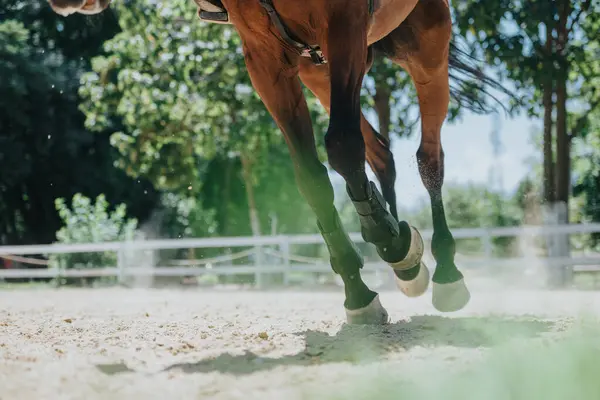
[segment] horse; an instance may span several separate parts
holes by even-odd
[[[269,0],[197,0],[199,18],[210,22],[232,24],[242,41],[245,64],[254,88],[283,134],[291,155],[297,187],[315,214],[318,228],[328,249],[331,268],[344,281],[344,306],[347,324],[389,324],[389,317],[377,293],[365,285],[360,273],[364,263],[363,257],[343,227],[334,203],[334,192],[325,166],[319,161],[308,106],[302,90],[302,83],[316,96],[329,114],[329,124],[324,139],[329,166],[345,179],[347,193],[358,215],[364,240],[374,245],[378,254],[393,270],[397,286],[408,298],[424,295],[432,281],[432,304],[440,312],[452,312],[464,309],[471,297],[463,275],[455,263],[455,241],[446,221],[442,191],[444,176],[444,153],[441,142],[441,130],[448,112],[450,98],[449,63],[451,56],[452,21],[449,0],[307,0],[303,1]],[[372,65],[375,50],[408,72],[416,89],[421,119],[421,140],[416,154],[421,180],[430,197],[433,227],[431,246],[436,267],[432,277],[423,260],[424,242],[419,231],[406,221],[400,221],[396,210],[395,169],[389,141],[378,133],[366,119],[361,109],[360,94],[363,78]],[[110,0],[48,0],[54,11],[65,16],[73,13],[96,14],[109,7]],[[370,165],[381,185],[381,192],[366,174],[366,162]]]

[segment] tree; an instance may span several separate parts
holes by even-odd
[[[112,212],[104,195],[99,195],[93,203],[89,198],[78,193],[73,196],[70,207],[62,197],[55,200],[56,209],[64,225],[56,234],[58,242],[66,244],[77,243],[95,243],[132,240],[138,221],[134,218],[127,218],[126,204],[119,204]],[[54,267],[62,266],[66,268],[95,268],[108,266],[112,267],[116,266],[117,258],[114,252],[94,253],[58,254],[50,256],[50,265]]]
[[[203,197],[202,207],[214,207],[219,223],[228,227],[216,228],[220,232],[232,232],[230,220],[239,221],[230,214],[232,204],[240,205],[239,193],[233,191],[233,184],[241,175],[252,234],[261,234],[263,223],[270,210],[260,213],[261,195],[267,204],[278,204],[289,195],[280,190],[262,191],[256,189],[264,186],[263,182],[283,173],[276,181],[280,183],[288,182],[292,170],[285,144],[279,130],[252,87],[245,67],[239,39],[231,27],[206,24],[198,21],[193,8],[184,0],[155,4],[139,1],[125,5],[116,5],[122,31],[105,44],[106,55],[93,58],[93,71],[84,76],[80,93],[84,99],[81,109],[86,115],[86,125],[90,130],[111,132],[111,142],[119,151],[119,166],[134,178],[145,177],[160,189],[195,198]],[[313,116],[318,125],[320,112],[313,109]],[[209,193],[216,200],[204,199]],[[242,227],[236,233],[246,232]]]
[[[78,77],[87,64],[84,56],[98,51],[98,45],[106,37],[93,31],[99,27],[80,17],[65,23],[42,1],[30,2],[6,1],[0,9],[0,72],[0,76],[9,78],[0,80],[0,243],[46,243],[54,241],[61,222],[54,207],[54,200],[58,197],[71,198],[77,191],[89,196],[105,193],[110,202],[127,202],[132,214],[143,219],[148,215],[156,200],[155,190],[144,180],[134,181],[113,166],[114,153],[105,134],[93,135],[84,130],[83,116],[78,110]],[[110,34],[110,29],[105,26],[104,34]]]
[[[237,155],[246,151],[250,154],[263,142],[268,142],[277,129],[251,88],[240,53],[238,40],[229,27],[200,24],[186,0],[151,5],[143,1],[125,5],[115,4],[122,31],[105,45],[107,55],[92,59],[93,71],[84,76],[81,92],[84,99],[81,109],[86,115],[86,127],[95,131],[108,129],[113,132],[111,141],[121,154],[119,165],[133,177],[146,176],[160,188],[184,192],[201,190],[199,177],[215,154]]]
[[[574,195],[578,201],[577,206],[578,212],[576,212],[575,217],[579,222],[600,221],[600,112],[597,112],[590,116],[589,121],[588,134],[583,138],[576,138],[574,142],[574,153],[576,157],[574,164],[575,180],[574,191]],[[596,247],[600,242],[600,234],[593,234],[588,242],[589,245]]]
[[[64,225],[56,234],[59,243],[69,244],[74,243],[97,243],[115,241],[124,241],[133,239],[137,224],[137,219],[127,218],[125,204],[120,204],[111,213],[105,195],[99,195],[94,203],[88,198],[78,193],[73,196],[70,209],[63,198],[56,199],[55,203],[56,209]],[[109,267],[117,267],[117,256],[115,252],[95,252],[91,253],[53,254],[49,256],[49,267],[70,269],[74,268],[83,269]],[[63,279],[61,283],[69,284],[76,281],[83,282],[90,282],[86,279]]]
[[[401,137],[411,134],[418,119],[418,103],[413,85],[409,75],[399,67],[376,53],[373,65],[365,79],[362,102],[369,109],[375,112],[379,133],[389,141],[393,136]]]
[[[449,228],[471,228],[517,226],[522,223],[524,216],[514,199],[503,194],[490,191],[485,184],[450,184],[444,186],[444,197],[446,205],[446,216]],[[401,217],[422,229],[432,228],[432,222],[429,203],[425,199],[416,211],[405,210],[400,211]],[[513,253],[514,238],[494,238],[492,243],[495,255],[505,257]],[[458,239],[457,244],[458,252],[478,252],[482,251],[480,239]]]
[[[548,204],[555,202],[568,203],[571,182],[570,163],[571,140],[581,134],[581,123],[574,123],[574,104],[578,101],[589,104],[589,108],[584,111],[586,115],[599,106],[598,102],[589,102],[590,98],[596,96],[596,90],[589,80],[590,64],[598,63],[597,53],[588,50],[597,46],[598,40],[599,6],[590,1],[559,0],[550,2],[538,0],[516,1],[496,1],[468,0],[456,5],[456,19],[461,33],[466,36],[475,50],[485,56],[489,63],[495,66],[500,78],[510,80],[521,94],[520,106],[531,116],[543,116],[544,126],[544,201]]]

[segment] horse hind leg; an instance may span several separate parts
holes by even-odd
[[[388,204],[390,213],[398,221],[397,203],[395,189],[396,173],[393,154],[390,149],[390,143],[389,139],[381,135],[367,120],[361,111],[361,130],[366,147],[366,160],[380,184],[384,200]],[[372,46],[369,46],[368,50],[366,70],[369,71],[374,61],[374,50]]]
[[[390,214],[398,221],[397,203],[395,190],[396,174],[395,164],[393,154],[390,149],[389,141],[378,133],[363,116],[364,124],[369,126],[362,127],[363,136],[366,146],[366,160],[380,184],[383,197],[389,207]]]
[[[433,225],[432,252],[437,264],[433,279],[433,304],[436,309],[445,312],[461,310],[470,300],[470,294],[464,282],[463,276],[454,263],[455,249],[455,241],[448,227],[445,215],[442,196],[442,188],[444,177],[444,155],[441,142],[441,128],[448,112],[449,96],[448,55],[451,32],[451,22],[449,9],[445,0],[425,0],[419,3],[404,23],[376,46],[393,61],[403,67],[410,74],[417,92],[421,116],[421,141],[417,154],[418,165],[422,181],[430,196]],[[414,32],[418,32],[420,36],[415,36]]]

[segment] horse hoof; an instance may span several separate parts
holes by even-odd
[[[441,284],[433,282],[433,292],[432,303],[437,310],[443,312],[452,312],[460,310],[466,306],[470,299],[470,293],[465,283],[463,278],[462,278],[454,282]]]
[[[417,268],[419,268],[419,272],[415,278],[411,280],[403,280],[396,276],[395,277],[396,283],[401,292],[405,294],[408,297],[419,297],[427,291],[429,285],[430,277],[430,273],[426,265],[421,261]]]
[[[382,305],[379,299],[379,295],[377,295],[370,304],[362,308],[354,310],[346,310],[347,324],[380,325],[386,324],[389,322],[388,313]]]

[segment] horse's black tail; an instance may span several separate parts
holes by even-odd
[[[511,110],[491,92],[492,91],[507,95],[517,104],[518,100],[513,93],[491,77],[485,74],[477,64],[479,63],[477,59],[458,47],[457,40],[453,38],[450,44],[449,57],[449,66],[451,98],[458,103],[458,105],[479,114],[489,113],[497,108],[491,105],[489,100],[501,106],[507,113]]]

